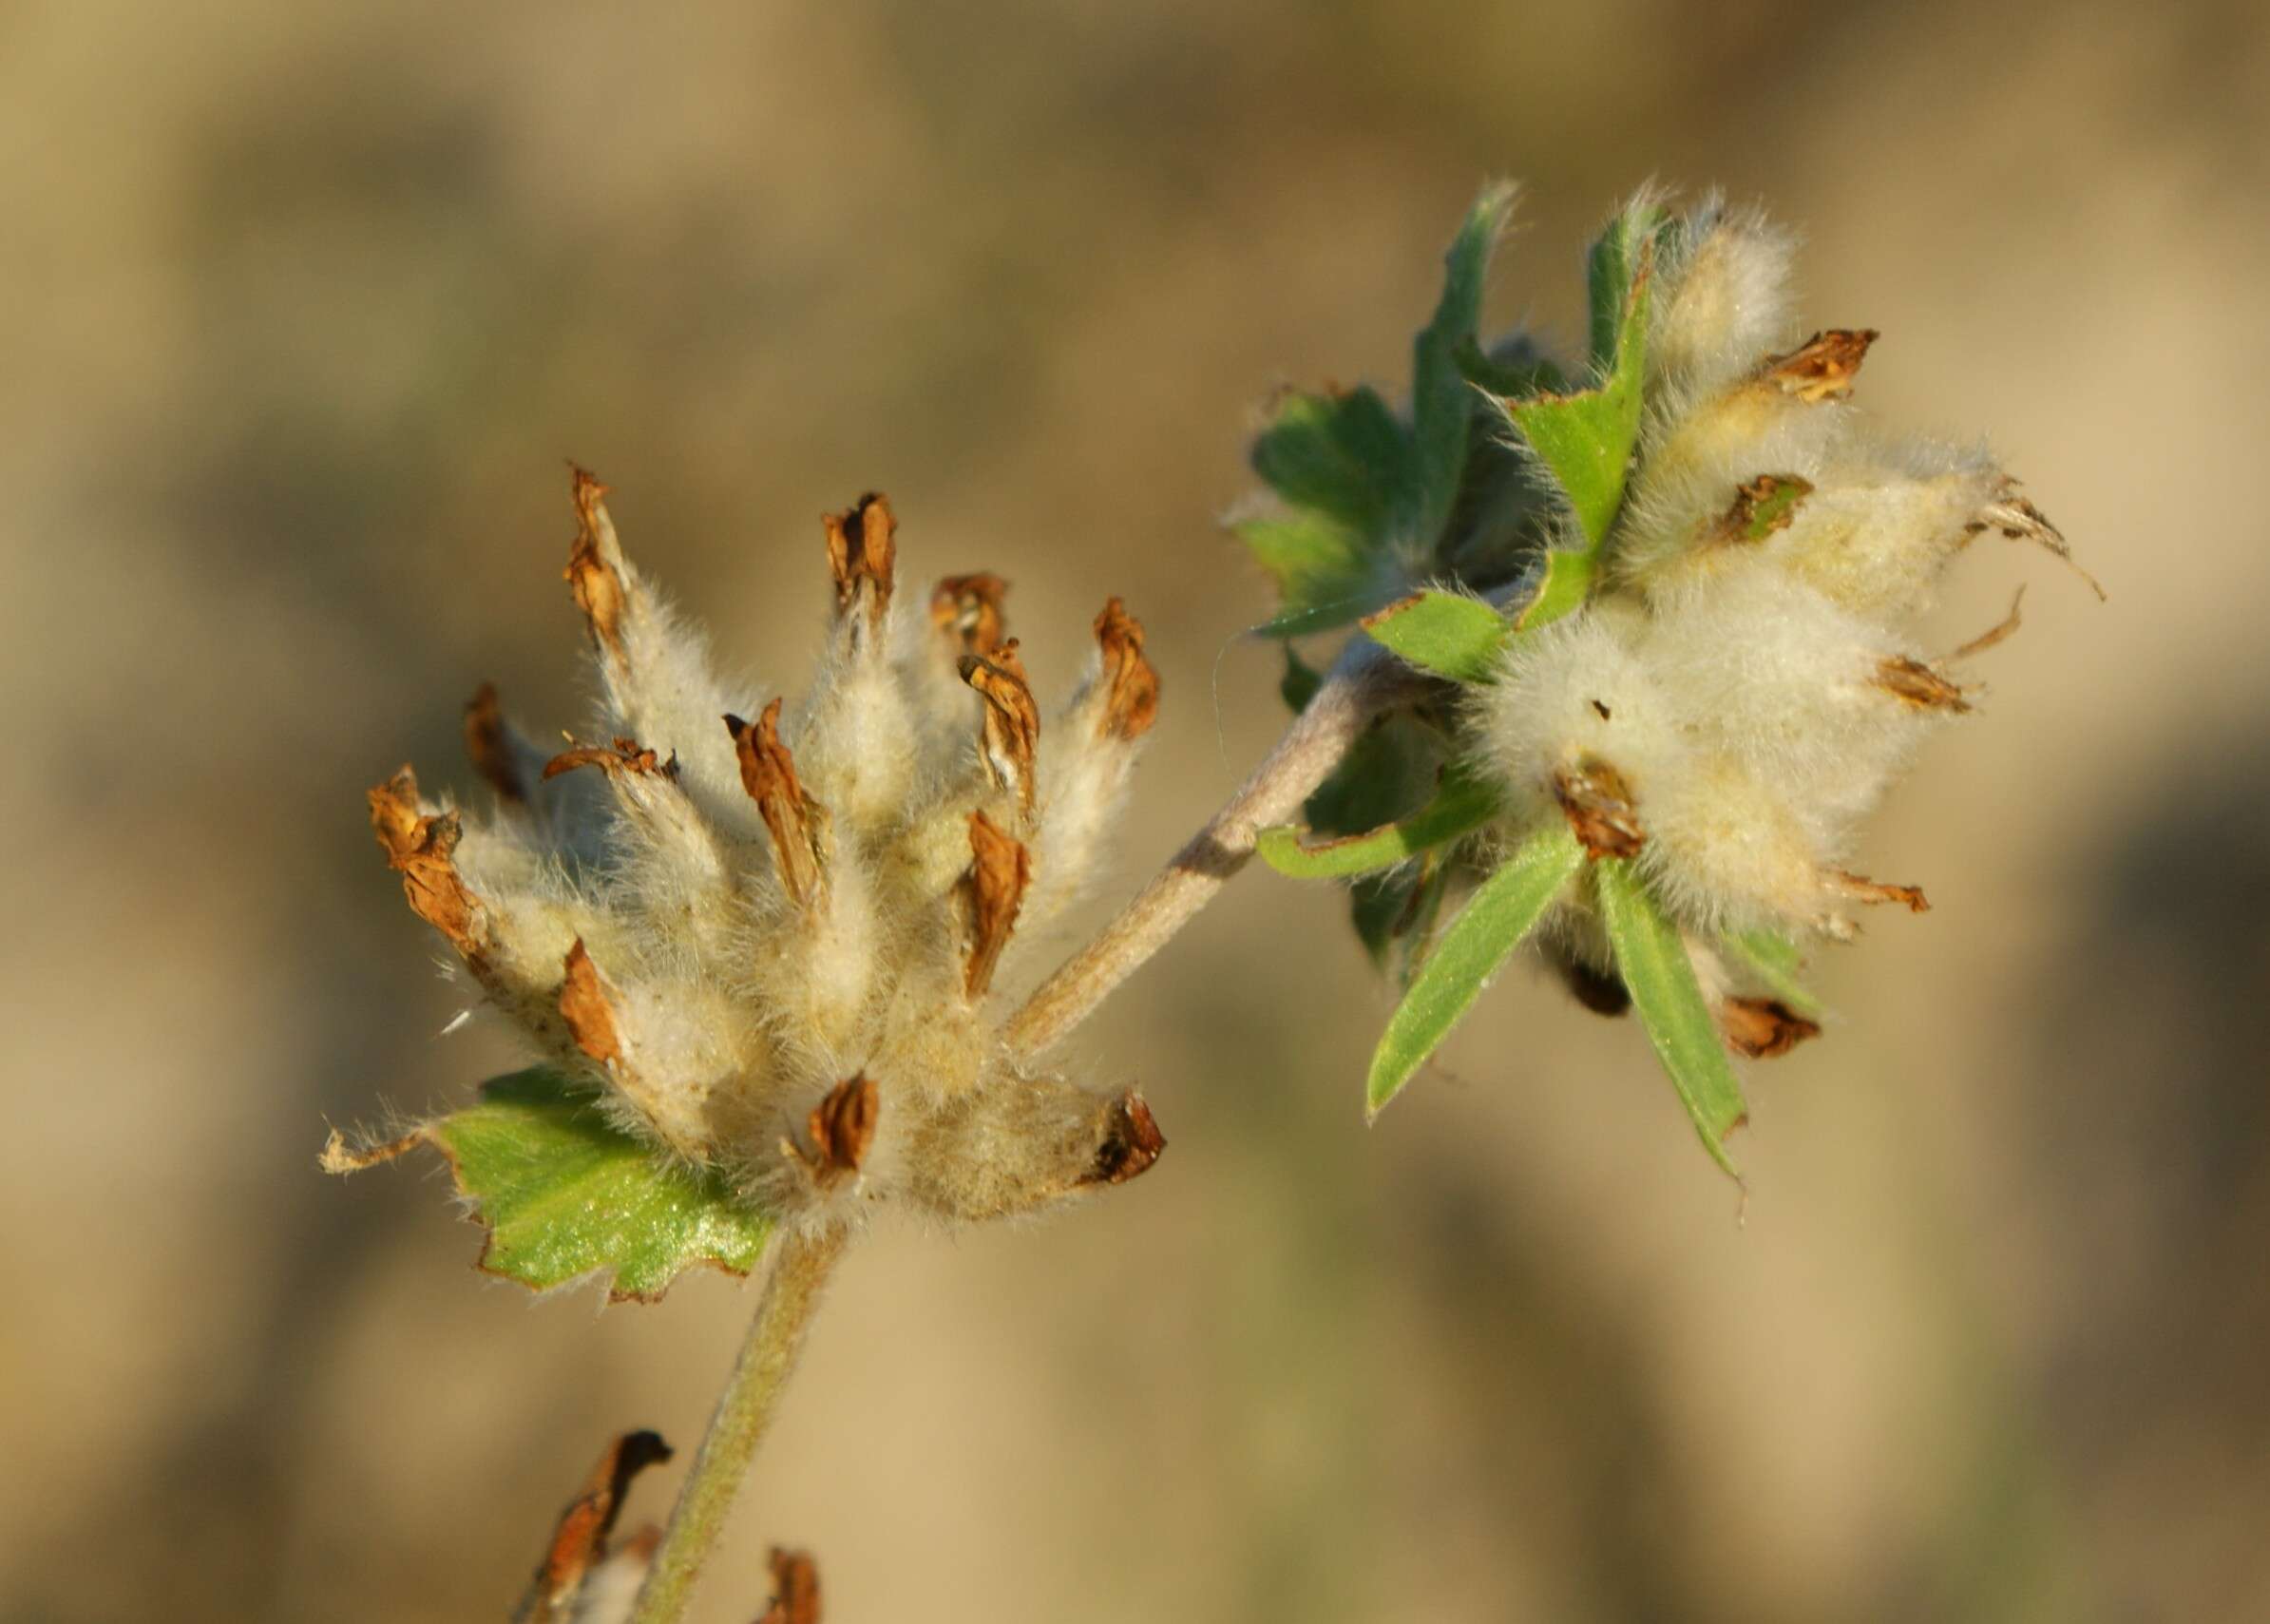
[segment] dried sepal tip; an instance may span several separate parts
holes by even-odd
[[[1847,899],[1870,905],[1894,904],[1903,906],[1916,914],[1930,910],[1930,905],[1921,888],[1914,886],[1879,882],[1841,869],[1827,871],[1827,883],[1834,893]]]
[[[1006,634],[1003,602],[1010,584],[1004,578],[987,572],[944,578],[935,586],[930,602],[931,624],[958,658],[964,655],[989,657],[1001,647]]]
[[[1146,1101],[1138,1092],[1131,1089],[1109,1104],[1104,1132],[1088,1182],[1109,1186],[1124,1183],[1146,1172],[1158,1159],[1167,1143]]]
[[[1818,333],[1794,351],[1769,358],[1758,374],[1764,382],[1809,405],[1842,399],[1851,392],[1858,373],[1872,344],[1881,335],[1877,330],[1829,330]]]
[[[1820,1036],[1821,1024],[1776,999],[1753,997],[1729,997],[1721,1002],[1716,1010],[1718,1023],[1728,1048],[1735,1054],[1751,1059],[1774,1058],[1784,1054],[1801,1042]]]
[[[1127,613],[1121,598],[1112,597],[1093,623],[1102,666],[1103,702],[1097,724],[1099,735],[1131,742],[1144,735],[1155,722],[1159,700],[1159,681],[1154,668],[1144,654],[1145,633],[1139,621]]]
[[[583,613],[595,644],[619,664],[625,659],[622,628],[630,595],[622,575],[622,554],[603,501],[608,488],[586,468],[571,465],[574,501],[578,516],[578,528],[564,575],[576,602]]]
[[[468,961],[477,965],[487,945],[479,901],[459,877],[451,858],[462,834],[458,815],[454,811],[429,814],[421,812],[414,770],[407,765],[368,793],[372,831],[391,867],[402,875],[405,894],[413,911],[441,933]]]
[[[743,788],[755,804],[771,836],[781,882],[792,900],[808,908],[817,898],[821,883],[820,838],[821,809],[802,789],[790,750],[780,741],[778,724],[783,702],[777,697],[769,703],[754,725],[730,713],[723,719],[735,746]]]
[[[834,583],[839,617],[850,617],[862,604],[869,627],[879,623],[888,607],[893,588],[895,562],[895,518],[887,499],[879,492],[869,492],[842,512],[824,515],[823,522],[830,564]]]
[[[1028,849],[979,812],[970,813],[968,829],[973,860],[956,886],[963,921],[964,942],[964,996],[973,1002],[988,991],[999,958],[1011,937],[1025,891],[1031,883],[1031,863]]]
[[[2017,481],[2007,479],[1996,500],[1981,509],[1965,529],[1974,535],[1992,528],[2008,540],[2029,542],[2043,547],[2074,570],[2102,602],[2108,597],[2101,583],[2077,562],[2064,534],[2032,501],[2017,494]]]
[[[959,663],[961,678],[985,700],[982,751],[990,778],[999,788],[1017,796],[1021,811],[1029,816],[1033,810],[1037,783],[1036,769],[1040,719],[1019,652],[1018,639],[1008,639],[989,656],[963,655]]]
[[[464,710],[464,735],[467,755],[475,770],[507,807],[525,808],[532,789],[527,771],[534,748],[514,730],[503,713],[499,693],[493,682],[483,682]]]
[[[579,1050],[605,1068],[620,1064],[624,1053],[607,986],[579,936],[566,953],[558,1007]]]
[[[566,1621],[580,1616],[586,1578],[609,1557],[608,1543],[633,1479],[650,1466],[671,1460],[673,1451],[657,1432],[640,1430],[619,1435],[601,1456],[580,1492],[559,1515],[551,1539],[514,1616],[516,1621]]]
[[[541,775],[546,780],[586,766],[599,766],[610,776],[626,775],[677,777],[677,764],[675,756],[664,762],[655,751],[629,737],[617,736],[609,746],[581,745],[558,754],[545,762]]]
[[[1928,665],[1908,657],[1890,657],[1879,661],[1872,684],[1906,704],[1919,710],[1967,714],[1972,708],[1963,689]]]
[[[2021,610],[2026,587],[2019,585],[2013,593],[2010,609],[2005,618],[1983,633],[1961,645],[1945,657],[1945,662],[1949,663],[1969,659],[1992,649],[2017,632],[2022,624]]]
[[[835,1085],[810,1113],[805,1126],[811,1144],[809,1151],[790,1140],[785,1147],[789,1154],[805,1166],[816,1185],[830,1189],[857,1175],[873,1142],[880,1113],[880,1092],[875,1081],[862,1073]]]
[[[754,1624],[821,1624],[822,1617],[820,1586],[816,1564],[809,1552],[773,1547],[768,1557],[773,1580],[773,1595],[766,1610]]]
[[[1596,756],[1587,756],[1556,772],[1553,780],[1554,794],[1574,833],[1593,858],[1637,856],[1645,842],[1645,832],[1639,821],[1632,792],[1620,771]]]

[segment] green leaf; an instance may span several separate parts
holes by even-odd
[[[1346,877],[1391,866],[1467,833],[1488,822],[1498,811],[1499,799],[1493,785],[1462,773],[1446,772],[1434,797],[1422,808],[1392,823],[1358,834],[1346,835],[1313,844],[1304,841],[1302,831],[1285,826],[1262,831],[1256,850],[1272,869],[1292,878]]]
[[[1364,628],[1373,639],[1414,665],[1465,684],[1487,679],[1510,626],[1497,611],[1481,601],[1459,594],[1428,589],[1401,600],[1363,619]]]
[[[1480,886],[1441,934],[1388,1023],[1373,1058],[1366,1087],[1367,1116],[1375,1117],[1433,1052],[1585,862],[1585,850],[1567,828],[1556,826],[1535,836]]]
[[[1421,546],[1432,548],[1440,537],[1457,498],[1468,451],[1468,424],[1476,400],[1457,359],[1460,348],[1474,343],[1490,258],[1511,212],[1516,188],[1499,182],[1484,188],[1445,256],[1445,285],[1432,321],[1414,340],[1413,407],[1417,506],[1412,533]]]
[[[1738,1176],[1724,1145],[1725,1137],[1746,1118],[1746,1108],[1721,1035],[1679,933],[1645,890],[1628,859],[1603,858],[1593,865],[1602,912],[1618,968],[1657,1053],[1710,1156],[1727,1175]]]
[[[327,1171],[353,1172],[425,1145],[439,1151],[449,1163],[459,1191],[489,1232],[477,1267],[542,1290],[597,1274],[608,1278],[610,1301],[657,1301],[679,1273],[700,1264],[745,1275],[758,1260],[773,1222],[740,1198],[722,1176],[665,1163],[656,1152],[610,1124],[592,1098],[551,1068],[542,1066],[492,1079],[475,1105],[430,1120],[394,1141],[356,1153],[334,1134],[323,1158]]]
[[[1507,403],[1506,410],[1517,431],[1556,481],[1585,537],[1582,548],[1551,551],[1537,595],[1517,622],[1524,629],[1541,626],[1574,610],[1587,599],[1598,575],[1601,548],[1621,506],[1641,420],[1646,337],[1650,310],[1654,211],[1635,205],[1619,216],[1592,251],[1591,277],[1593,363],[1597,385],[1587,392]]]
[[[1411,436],[1383,399],[1367,386],[1343,393],[1289,393],[1253,444],[1249,457],[1254,469],[1288,505],[1330,516],[1374,543],[1383,542],[1416,484]]]
[[[1285,514],[1257,516],[1236,521],[1231,528],[1279,586],[1280,613],[1260,630],[1268,636],[1288,637],[1326,630],[1362,619],[1394,590],[1392,574],[1383,574],[1380,559],[1344,523],[1319,512],[1307,510]]]
[[[1306,663],[1290,642],[1282,645],[1286,662],[1286,670],[1280,683],[1280,693],[1289,710],[1297,714],[1304,711],[1324,682],[1323,674]]]
[[[1305,803],[1304,812],[1311,831],[1328,835],[1364,833],[1402,817],[1424,806],[1437,793],[1449,753],[1449,741],[1440,730],[1414,713],[1393,714],[1371,726],[1347,751],[1339,767]]]
[[[1628,316],[1631,296],[1650,272],[1659,237],[1668,223],[1662,210],[1644,193],[1619,211],[1593,244],[1588,255],[1588,293],[1592,362],[1596,373],[1604,374],[1626,354],[1630,334]]]
[[[1361,877],[1351,884],[1351,921],[1376,967],[1388,971],[1391,964],[1399,986],[1407,988],[1411,976],[1425,955],[1453,874],[1460,866],[1439,849],[1412,864]]]
[[[1500,398],[1522,397],[1540,392],[1564,392],[1568,387],[1564,375],[1551,360],[1532,351],[1524,339],[1492,352],[1484,352],[1477,340],[1468,337],[1454,350],[1453,358],[1461,375],[1468,383]]]
[[[1799,980],[1803,958],[1795,941],[1776,931],[1762,928],[1729,934],[1720,939],[1720,947],[1756,983],[1800,1016],[1816,1019],[1822,1012],[1821,1003]]]

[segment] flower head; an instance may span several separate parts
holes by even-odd
[[[1855,378],[1878,333],[1838,329],[1803,336],[1790,294],[1793,239],[1756,217],[1707,205],[1655,235],[1640,426],[1631,471],[1590,595],[1566,617],[1507,640],[1494,680],[1472,691],[1472,735],[1482,768],[1501,783],[1515,837],[1567,818],[1593,853],[1629,857],[1675,921],[1704,942],[1753,929],[1848,937],[1850,905],[1892,901],[1922,908],[1919,890],[1861,880],[1849,871],[1858,827],[1930,731],[1974,708],[1961,665],[2016,625],[1936,658],[1903,628],[1931,600],[1944,569],[1981,532],[2029,539],[2064,554],[2064,541],[1983,449],[1880,434],[1850,406]],[[1563,930],[1594,965],[1609,962],[1576,892]]]
[[[1849,403],[1875,330],[1804,331],[1791,302],[1793,236],[1713,201],[1676,216],[1650,191],[1620,210],[1591,252],[1589,355],[1565,370],[1523,334],[1483,348],[1476,328],[1479,289],[1509,195],[1488,188],[1450,248],[1442,302],[1417,342],[1408,418],[1368,391],[1302,398],[1257,440],[1253,460],[1282,509],[1240,531],[1279,583],[1285,608],[1269,629],[1289,638],[1360,616],[1366,636],[1427,677],[1307,801],[1308,830],[1272,831],[1258,850],[1287,873],[1358,876],[1355,922],[1378,955],[1399,948],[1408,990],[1375,1054],[1366,1095],[1375,1112],[1400,1090],[1522,941],[1535,938],[1589,1008],[1637,1011],[1713,1157],[1746,1110],[1726,1055],[1771,1056],[1820,1031],[1796,970],[1806,939],[1850,937],[1853,904],[1927,905],[1919,888],[1864,879],[1850,869],[1860,825],[1931,730],[1974,709],[1966,663],[2015,630],[2017,615],[1952,652],[1929,651],[1906,629],[1955,558],[1985,533],[2037,543],[2070,562],[2062,537],[1984,449],[1875,432]],[[1286,693],[1298,707],[1316,678],[1293,659]]]
[[[1138,1093],[1097,1093],[1009,1051],[998,1035],[993,992],[1020,972],[1020,947],[1081,894],[1098,869],[1158,693],[1139,625],[1114,598],[1097,618],[1087,678],[1045,721],[1003,621],[999,577],[955,576],[911,606],[898,584],[896,518],[878,494],[823,521],[834,614],[817,673],[799,700],[737,693],[714,677],[700,636],[665,603],[623,552],[595,477],[575,471],[578,525],[565,575],[588,627],[601,700],[591,738],[546,757],[506,721],[492,688],[467,707],[467,741],[496,807],[478,817],[425,796],[409,767],[370,792],[373,830],[414,910],[445,937],[486,999],[626,1131],[675,1162],[720,1175],[767,1213],[827,1225],[881,1197],[950,1220],[1015,1213],[1143,1172],[1164,1144]]]

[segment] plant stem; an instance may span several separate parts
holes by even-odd
[[[684,1616],[701,1571],[716,1544],[753,1457],[797,1361],[806,1331],[847,1240],[844,1231],[836,1228],[816,1238],[792,1232],[779,1239],[750,1330],[701,1443],[636,1603],[631,1624],[676,1624]]]
[[[1061,1040],[1199,911],[1249,859],[1261,830],[1289,819],[1381,712],[1419,686],[1413,672],[1364,638],[1357,638],[1268,756],[1234,794],[1110,923],[1032,995],[1004,1029],[1005,1041],[1013,1051],[1034,1054]]]

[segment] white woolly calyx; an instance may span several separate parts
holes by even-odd
[[[838,1222],[866,1202],[894,1197],[949,1220],[1009,1214],[1137,1175],[1164,1143],[1138,1093],[1097,1094],[1010,1056],[999,1039],[991,994],[1019,973],[1020,927],[1058,908],[1094,876],[1158,694],[1139,626],[1114,598],[1097,620],[1091,675],[1046,730],[1000,606],[1007,584],[992,575],[954,576],[912,617],[896,601],[896,522],[878,494],[823,522],[836,603],[822,664],[802,703],[751,705],[714,678],[700,641],[654,594],[623,553],[595,478],[575,470],[579,524],[566,576],[587,623],[602,694],[599,737],[546,757],[512,728],[486,684],[467,711],[467,745],[498,807],[485,819],[425,799],[409,767],[370,793],[373,830],[414,910],[448,941],[486,997],[625,1127],[672,1158],[729,1172],[764,1209],[802,1222]]]
[[[2062,536],[1985,452],[1876,435],[1847,403],[1875,331],[1828,329],[1802,341],[1789,295],[1792,239],[1757,219],[1708,208],[1670,226],[1657,274],[1638,448],[1591,597],[1564,619],[1508,639],[1495,679],[1477,688],[1470,712],[1479,763],[1500,782],[1513,841],[1564,818],[1593,855],[1631,859],[1716,988],[1730,1044],[1746,1053],[1774,1053],[1800,1035],[1786,1007],[1731,997],[1711,946],[1754,931],[1846,939],[1848,904],[1894,902],[1922,911],[1921,890],[1862,879],[1848,869],[1858,826],[1930,729],[1974,708],[1955,667],[2014,631],[2018,614],[1947,657],[1928,659],[1900,629],[1928,603],[1947,564],[1983,532],[2036,543],[2070,563]],[[1571,887],[1546,936],[1591,1003],[1614,1005],[1616,989],[1587,882]]]

